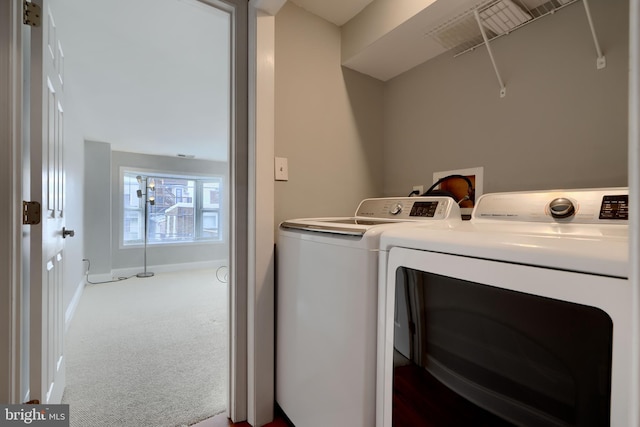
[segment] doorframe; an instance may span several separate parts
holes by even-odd
[[[215,7],[220,7],[232,15],[231,24],[230,39],[233,46],[230,71],[232,92],[231,101],[231,115],[230,181],[233,191],[230,195],[230,262],[229,317],[229,370],[227,416],[234,421],[244,421],[247,415],[247,311],[248,273],[249,263],[248,256],[252,231],[247,227],[249,198],[248,126],[248,71],[249,67],[248,42],[248,3],[244,0],[218,0]],[[245,84],[236,84],[241,80]]]
[[[636,402],[640,401],[640,241],[640,125],[639,121],[640,111],[640,0],[629,0],[629,78],[628,101],[628,172],[629,194],[629,259],[630,266],[629,279],[632,290],[632,321],[631,354],[632,365],[630,374],[631,378],[630,402]],[[631,405],[629,412],[630,426],[640,426],[640,407],[636,405]]]
[[[22,74],[21,34],[22,30],[22,1],[12,0],[7,2],[0,2],[0,44],[4,47],[0,51],[0,142],[0,179],[3,184],[0,188],[0,200],[10,200],[0,211],[0,309],[0,348],[0,402],[9,402],[16,403],[21,400],[20,391],[21,354],[20,325],[22,303],[20,298],[21,270],[21,239],[22,227],[21,212],[22,206],[21,199],[22,175],[21,170]]]
[[[287,0],[250,0],[249,21],[249,171],[250,178],[249,211],[249,228],[253,231],[250,238],[248,304],[248,355],[247,366],[248,384],[247,421],[254,426],[261,426],[273,420],[275,399],[275,199],[273,158],[275,151],[275,16]]]

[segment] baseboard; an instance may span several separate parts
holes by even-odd
[[[213,260],[209,261],[204,261],[188,263],[170,264],[147,266],[147,272],[161,273],[183,271],[188,270],[211,269],[216,269],[222,266],[228,266],[228,260]],[[132,268],[114,269],[108,280],[109,280],[113,277],[127,277],[135,275],[144,271],[143,267],[134,267]]]
[[[57,366],[57,370],[54,375],[55,380],[51,383],[49,389],[45,395],[45,401],[41,404],[61,404],[66,382],[66,358],[63,353],[63,355],[58,362]]]
[[[66,333],[70,325],[72,319],[75,313],[86,284],[84,280],[79,283],[69,304],[65,312],[65,333]]]

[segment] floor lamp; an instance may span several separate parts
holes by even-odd
[[[155,205],[155,197],[149,194],[149,192],[155,192],[155,182],[151,179],[149,183],[148,177],[137,176],[136,178],[140,186],[142,186],[144,181],[144,193],[141,188],[137,190],[137,194],[138,198],[144,198],[144,270],[142,273],[138,273],[136,276],[140,278],[146,278],[154,276],[154,272],[147,272],[147,251],[148,229],[148,205]]]

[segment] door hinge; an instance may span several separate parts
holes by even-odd
[[[41,7],[35,3],[25,0],[23,0],[23,23],[30,26],[35,27],[40,27],[41,23]]]
[[[41,206],[39,202],[31,201],[23,201],[23,209],[22,213],[23,221],[22,223],[26,225],[35,225],[41,223]]]

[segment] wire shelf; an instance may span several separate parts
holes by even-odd
[[[425,33],[425,37],[430,37],[448,50],[452,50],[455,56],[463,54],[480,46],[485,43],[475,13],[477,11],[488,41],[490,41],[507,34],[546,15],[551,14],[579,0],[484,0],[477,3],[469,9]]]

